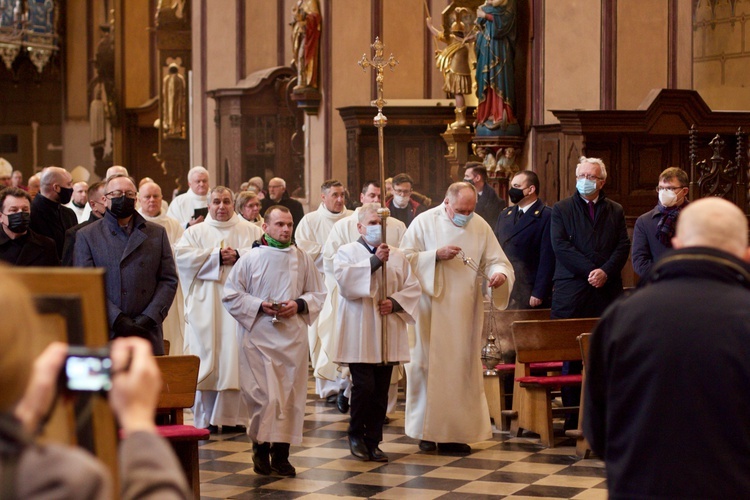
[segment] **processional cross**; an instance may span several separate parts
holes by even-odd
[[[382,233],[382,242],[386,243],[386,233],[387,219],[390,214],[386,206],[384,152],[384,128],[387,124],[387,117],[381,112],[386,102],[383,96],[384,70],[387,66],[393,71],[398,62],[392,54],[387,60],[383,59],[384,45],[377,36],[375,41],[371,46],[375,53],[374,58],[368,59],[365,53],[358,62],[359,66],[365,71],[369,68],[376,70],[377,99],[370,103],[378,108],[378,112],[373,121],[374,125],[378,130],[379,171],[380,175],[381,197],[381,207],[377,212],[381,219]],[[382,331],[381,340],[382,363],[387,364],[388,349],[386,317],[382,317],[381,326]],[[386,262],[382,263],[382,273],[381,300],[385,300],[388,296],[387,287],[387,277]]]

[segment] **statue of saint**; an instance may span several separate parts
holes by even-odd
[[[298,0],[293,8],[292,39],[294,57],[292,64],[297,68],[298,80],[295,89],[307,87],[318,88],[319,46],[322,18],[317,0]]]
[[[477,128],[477,135],[520,135],[520,129],[514,111],[515,106],[514,67],[517,13],[516,0],[488,0],[478,8],[476,21],[479,31],[476,35],[476,53],[477,61],[476,74],[478,103],[476,124]]]
[[[168,74],[164,77],[162,85],[162,111],[161,124],[163,132],[165,138],[175,138],[184,139],[186,136],[185,118],[186,114],[186,87],[185,78],[180,74],[178,65],[173,61],[168,68]]]
[[[464,37],[465,26],[461,19],[461,14],[465,9],[458,7],[455,11],[455,22],[452,23],[450,33],[446,35],[433,26],[430,17],[426,18],[427,27],[439,41],[446,43],[446,47],[441,51],[436,53],[437,66],[444,76],[444,82],[443,91],[455,95],[455,107],[456,121],[449,126],[453,129],[468,128],[466,120],[466,107],[464,95],[472,92],[472,83],[470,63],[469,59],[470,55],[469,45]]]

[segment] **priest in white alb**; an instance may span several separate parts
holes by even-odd
[[[337,287],[333,273],[333,259],[339,247],[345,244],[354,242],[361,236],[357,228],[359,207],[355,212],[334,224],[323,248],[323,267],[329,292],[318,323],[334,322],[336,317],[338,298]],[[314,367],[314,377],[334,382],[339,388],[337,403],[338,410],[342,413],[346,413],[349,408],[349,401],[350,385],[347,368],[340,369],[332,360],[332,354],[335,348],[335,339],[334,328],[328,330],[319,330],[319,336],[321,348],[317,363]],[[407,227],[397,219],[389,217],[387,221],[386,243],[394,247],[398,247]],[[365,181],[360,196],[360,204],[380,203],[381,189],[379,183],[375,181]],[[391,395],[394,408],[397,394],[398,371],[394,371]]]
[[[488,276],[495,306],[500,309],[506,308],[514,279],[513,269],[488,224],[474,213],[477,200],[476,190],[470,183],[458,182],[449,186],[443,204],[424,212],[411,223],[400,246],[409,259],[423,289],[415,330],[415,340],[411,349],[411,361],[406,365],[407,387],[405,432],[410,437],[420,439],[420,449],[426,451],[437,450],[450,453],[471,453],[470,443],[490,439],[492,434],[488,407],[484,392],[481,357],[483,320],[483,299],[482,280],[475,271],[463,263],[462,257],[472,259]]]
[[[422,289],[404,254],[397,248],[382,243],[382,230],[377,203],[363,205],[358,212],[358,228],[360,236],[358,241],[340,246],[334,258],[334,275],[338,286],[337,345],[333,358],[336,363],[349,367],[353,383],[350,401],[351,416],[348,434],[351,454],[360,460],[386,462],[389,458],[378,448],[383,436],[383,426],[388,403],[388,395],[393,367],[409,361],[409,349],[406,324],[414,324]],[[387,280],[383,280],[383,263],[387,269]],[[384,336],[382,325],[385,318],[387,328]]]
[[[185,353],[200,356],[200,364],[195,404],[193,410],[196,427],[203,428],[216,426],[233,427],[247,425],[247,410],[240,394],[239,369],[239,351],[237,341],[237,323],[221,304],[224,293],[224,286],[230,271],[242,253],[249,251],[254,241],[262,236],[261,229],[240,217],[234,211],[234,201],[232,191],[220,186],[212,189],[209,195],[209,212],[205,222],[189,227],[175,246],[175,256],[180,282],[185,298]]]
[[[162,191],[159,185],[152,181],[142,183],[139,189],[138,198],[140,207],[138,210],[145,220],[158,224],[165,228],[170,243],[173,249],[176,243],[182,236],[184,230],[177,220],[167,215],[163,210],[163,200]],[[169,355],[182,355],[184,351],[184,295],[180,286],[178,286],[173,303],[162,325],[164,339],[169,341],[170,345]]]
[[[321,202],[318,209],[305,215],[299,225],[295,230],[295,241],[298,247],[306,252],[313,260],[320,274],[324,279],[323,256],[323,247],[335,223],[352,214],[351,210],[346,209],[344,205],[345,198],[344,187],[342,183],[336,180],[326,180],[321,186]],[[335,318],[329,314],[321,314],[308,330],[311,363],[314,369],[319,366],[324,367],[330,363],[327,353],[322,350],[322,338],[328,338],[332,336],[335,325]],[[331,398],[330,402],[334,403],[342,387],[340,381],[332,380],[315,376],[316,391],[321,398]],[[326,282],[326,288],[330,291],[335,289],[335,282],[331,278],[331,282]]]
[[[189,170],[187,177],[189,189],[184,193],[175,197],[169,205],[168,211],[168,215],[178,220],[184,229],[204,221],[206,217],[200,214],[196,214],[196,210],[201,210],[206,208],[208,203],[207,196],[209,188],[209,173],[203,166],[195,166]]]
[[[312,324],[319,313],[325,297],[325,287],[312,259],[302,250],[291,244],[293,229],[293,216],[286,207],[276,205],[268,208],[264,217],[263,229],[265,233],[258,244],[242,257],[230,274],[225,287],[224,308],[239,322],[240,362],[240,377],[242,392],[250,416],[247,433],[253,443],[254,472],[266,476],[273,472],[283,476],[293,476],[297,473],[288,460],[290,444],[299,445],[302,441],[308,373],[308,325]]]

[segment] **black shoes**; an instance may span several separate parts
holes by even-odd
[[[384,420],[383,424],[386,425],[390,424],[391,420],[390,417],[386,416],[384,419]]]
[[[261,443],[263,444],[253,443],[253,456],[252,456],[254,465],[253,469],[256,474],[263,475],[270,475],[272,471],[270,460],[270,443]]]
[[[337,404],[338,396],[338,394],[333,394],[326,397],[326,404],[330,404],[332,405]]]
[[[466,454],[470,454],[472,450],[468,444],[460,443],[438,443],[437,447],[439,452],[445,453]]]
[[[437,450],[437,446],[435,442],[429,441],[421,440],[419,444],[419,449],[422,451],[427,452],[431,452]]]
[[[246,427],[242,425],[237,425],[235,426],[222,426],[221,428],[221,432],[222,434],[227,433],[243,433],[243,435],[246,431]]]
[[[376,445],[376,446],[369,447],[369,457],[371,461],[380,462],[388,462],[389,460],[386,454]]]
[[[344,414],[348,412],[350,407],[349,403],[349,399],[344,395],[344,391],[343,390],[338,393],[337,399],[337,408],[340,413]]]
[[[271,470],[278,475],[286,477],[292,477],[296,475],[296,471],[295,469],[288,460],[290,445],[289,443],[273,443],[270,450],[271,456]]]
[[[355,457],[361,460],[366,461],[370,461],[370,452],[363,438],[357,436],[349,435],[349,443],[351,454]]]

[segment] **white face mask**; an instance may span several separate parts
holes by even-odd
[[[382,242],[382,229],[381,225],[367,225],[366,228],[366,233],[363,237],[367,243],[374,247],[379,246]]]
[[[670,189],[660,190],[658,195],[659,201],[663,206],[668,208],[676,205],[678,200],[678,195],[672,190]]]
[[[399,194],[394,194],[393,199],[394,205],[399,208],[404,208],[406,207],[408,203],[409,197],[403,196],[397,195]]]

